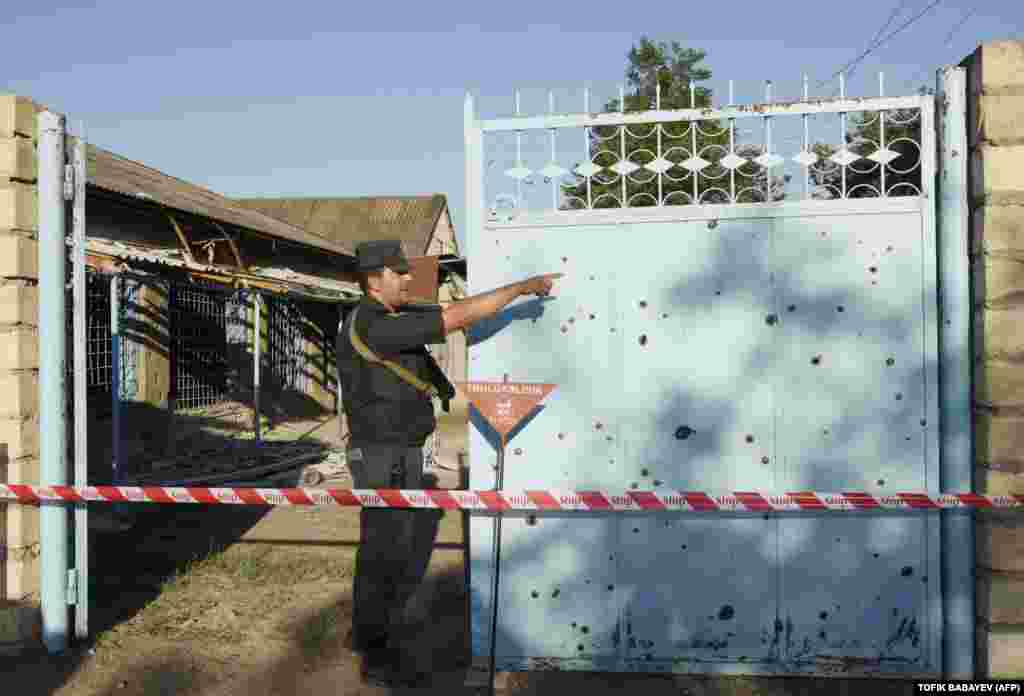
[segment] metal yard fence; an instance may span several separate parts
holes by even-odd
[[[270,373],[282,389],[290,389],[305,392],[308,378],[305,368],[306,359],[305,350],[304,314],[298,304],[290,299],[267,297],[266,301],[267,311],[267,326],[268,360]]]
[[[126,276],[114,285],[110,275],[91,272],[86,274],[86,344],[87,385],[90,396],[111,395],[115,362],[111,321],[111,287],[116,285],[119,294],[117,303],[122,333],[131,340],[121,341],[119,352],[121,398],[132,399],[136,392],[136,367],[142,338],[137,337],[138,330],[125,327],[157,322],[167,327],[167,349],[170,363],[173,409],[182,410],[208,407],[231,398],[233,393],[247,388],[246,376],[236,363],[240,352],[251,355],[253,336],[252,295],[243,291],[232,291],[185,281],[161,279],[153,281],[167,296],[166,317],[148,317],[138,301],[143,282]],[[266,342],[262,364],[266,373],[278,388],[306,392],[311,379],[306,352],[306,343],[315,340],[308,329],[311,320],[300,303],[288,298],[264,295],[266,311],[262,332]],[[66,366],[69,406],[75,347],[72,335],[72,304],[70,288],[67,293],[67,329],[69,349]],[[333,354],[333,341],[318,341],[324,351]]]
[[[227,338],[228,296],[212,288],[170,282],[168,301],[171,339],[170,343],[172,396],[176,411],[209,406],[225,399],[227,391],[227,376],[229,367],[227,357]]]
[[[113,365],[110,316],[111,306],[111,288],[110,277],[94,273],[86,273],[86,328],[87,384],[89,394],[109,393],[112,385],[112,369]],[[71,387],[70,375],[73,371],[73,357],[74,343],[72,339],[72,327],[73,315],[70,289],[67,293],[67,307],[66,320],[69,350],[66,365],[69,394]]]

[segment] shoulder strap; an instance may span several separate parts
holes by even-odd
[[[369,362],[382,365],[391,371],[398,377],[420,391],[432,397],[438,397],[438,389],[433,385],[426,383],[404,367],[392,361],[377,356],[358,335],[355,329],[356,317],[359,307],[355,307],[349,322],[348,337],[353,347],[359,355]]]

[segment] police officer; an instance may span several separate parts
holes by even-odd
[[[444,344],[445,336],[494,315],[522,295],[548,296],[561,273],[538,276],[442,307],[435,305],[412,305],[409,301],[410,268],[397,240],[379,240],[360,244],[356,250],[363,298],[338,329],[337,360],[343,407],[349,426],[348,460],[356,488],[424,489],[423,446],[436,427],[432,396],[447,402],[455,392],[423,344]],[[363,509],[354,583],[354,603],[351,648],[362,655],[362,672],[367,681],[406,685],[423,681],[427,676],[412,669],[400,659],[402,616],[405,605],[426,574],[442,513],[438,510]]]

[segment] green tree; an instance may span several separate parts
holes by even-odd
[[[668,204],[729,202],[733,186],[729,171],[719,163],[730,153],[730,131],[728,122],[701,120],[621,127],[594,127],[590,133],[589,157],[592,163],[604,169],[591,176],[589,190],[587,178],[575,172],[578,163],[573,165],[574,183],[562,187],[563,197],[560,207],[564,209],[588,207],[588,202],[595,208],[618,207],[623,204],[623,187],[621,175],[609,168],[621,162],[624,149],[628,163],[642,167],[662,158],[661,190],[657,172],[646,169],[634,170],[626,180],[625,205],[636,207],[656,205],[659,199]],[[655,42],[644,36],[628,51],[626,72],[627,88],[623,103],[614,98],[604,105],[605,113],[642,111],[656,108],[659,86],[661,110],[671,110],[712,107],[712,89],[697,83],[709,80],[713,72],[703,64],[706,51],[682,47],[679,42]],[[774,176],[768,193],[767,171],[757,163],[747,162],[738,171],[734,188],[740,202],[778,200],[783,196],[784,180]],[[761,146],[735,142],[735,155],[750,159],[761,155]],[[696,173],[683,164],[695,163],[698,157],[708,163]]]
[[[849,115],[845,143],[846,149],[861,158],[847,165],[845,175],[845,190],[848,198],[869,198],[883,196],[900,196],[917,195],[921,186],[921,122],[919,109],[895,109],[883,112],[857,112]],[[817,142],[811,148],[822,159],[810,169],[811,179],[816,188],[813,198],[837,198],[842,195],[844,179],[841,165],[827,160],[840,150],[838,146]],[[880,151],[892,153],[887,160],[879,161],[868,158]],[[882,167],[885,167],[883,187]]]

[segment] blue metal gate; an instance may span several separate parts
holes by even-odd
[[[474,294],[539,273],[563,271],[555,301],[524,300],[471,332],[469,379],[557,383],[544,411],[509,444],[504,485],[509,489],[749,491],[939,491],[939,361],[935,202],[936,149],[933,96],[839,99],[710,109],[519,117],[499,119],[479,120],[466,99],[468,242]],[[938,514],[576,514],[508,517],[503,530],[497,668],[703,673],[859,673],[934,674],[942,671],[943,624]],[[474,513],[470,531],[473,653],[477,660],[488,656],[492,532],[491,517]],[[495,444],[471,430],[471,489],[494,487]],[[484,147],[502,139],[516,157],[499,169],[514,181],[515,193],[502,194]],[[582,165],[560,166],[558,140],[582,136]],[[522,152],[530,137],[543,157],[531,169]],[[759,126],[760,140],[749,142],[749,125]],[[794,141],[803,145],[787,150],[772,143]]]

